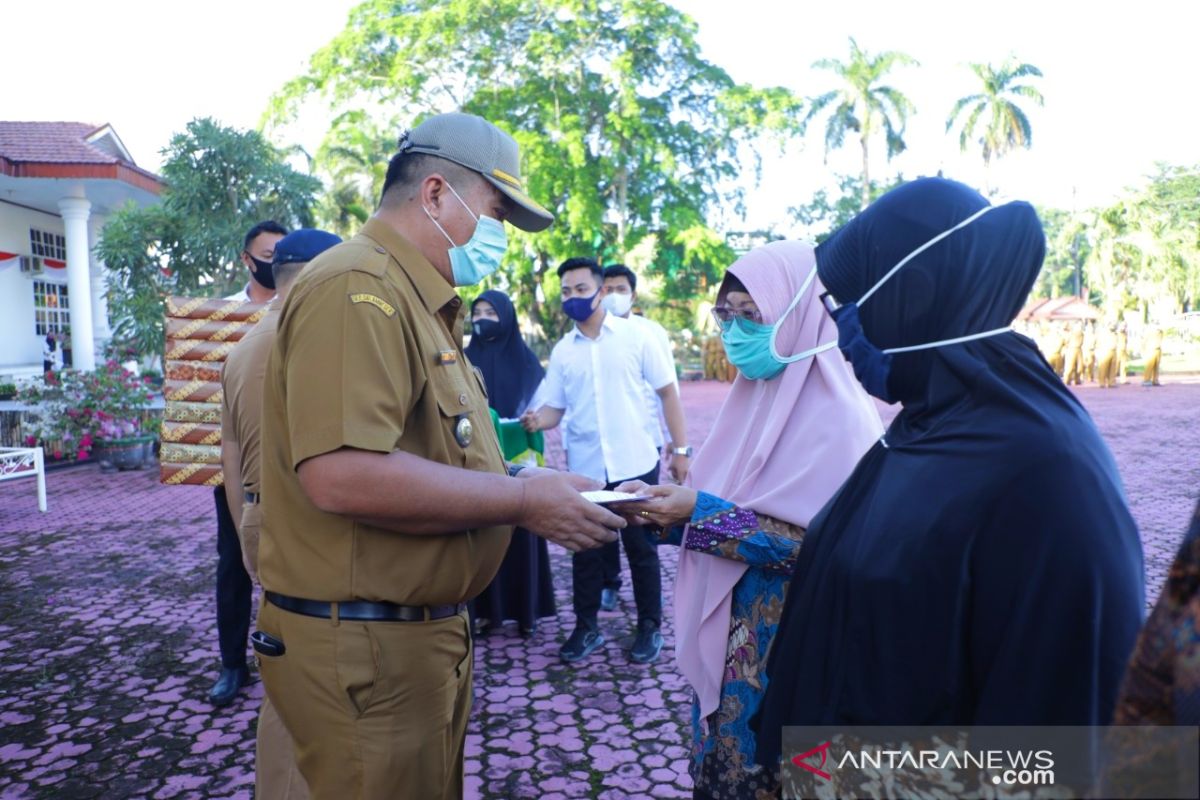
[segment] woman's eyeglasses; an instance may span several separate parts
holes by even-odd
[[[731,324],[733,320],[739,318],[749,322],[760,324],[762,323],[762,316],[760,312],[757,308],[741,308],[739,309],[723,305],[721,306],[714,306],[711,310],[713,317],[720,327],[724,328]]]

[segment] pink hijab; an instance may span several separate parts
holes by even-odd
[[[883,434],[879,414],[836,346],[811,357],[789,364],[779,376],[765,381],[750,381],[739,373],[689,474],[687,484],[751,510],[805,528],[846,479],[862,455]],[[718,708],[723,680],[731,619],[732,592],[748,567],[738,562],[683,549],[680,553],[675,595],[676,659],[681,670],[697,693],[702,720]],[[816,267],[812,244],[782,240],[756,248],[735,262],[727,271],[742,282],[762,313],[764,325],[778,321]],[[778,354],[785,357],[837,340],[837,328],[818,298],[825,290],[814,275],[798,304],[786,318],[777,337]]]

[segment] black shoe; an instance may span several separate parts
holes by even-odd
[[[604,588],[601,595],[600,608],[603,611],[610,612],[616,610],[618,606],[618,590],[611,588]]]
[[[657,660],[660,654],[664,641],[658,626],[652,622],[639,622],[638,632],[633,645],[630,650],[630,660],[636,663],[651,663]]]
[[[231,703],[240,689],[249,683],[250,678],[249,671],[245,665],[237,668],[223,668],[217,681],[209,692],[209,700],[215,706],[222,707]]]
[[[597,630],[577,626],[569,638],[560,649],[560,656],[564,662],[572,663],[582,660],[604,644],[605,640],[602,634]]]

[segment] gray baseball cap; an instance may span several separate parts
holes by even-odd
[[[554,221],[552,214],[526,194],[521,176],[519,149],[514,139],[496,126],[479,116],[456,112],[440,114],[429,118],[400,137],[400,152],[417,152],[441,157],[477,172],[513,202],[514,206],[508,221],[516,227],[531,232],[543,231]]]

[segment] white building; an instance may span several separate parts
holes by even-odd
[[[159,177],[137,166],[111,126],[71,122],[0,122],[0,379],[41,374],[43,346],[47,333],[68,331],[73,367],[92,370],[111,334],[105,297],[105,269],[92,252],[107,217],[131,201],[142,207],[155,203],[164,185]]]

